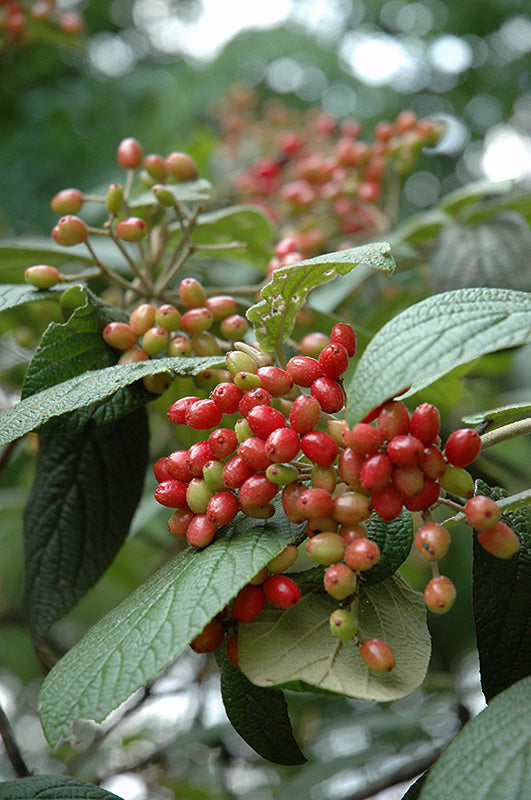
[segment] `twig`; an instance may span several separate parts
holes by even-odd
[[[0,706],[0,735],[3,741],[7,756],[18,778],[30,777],[31,773],[26,764],[19,748],[17,744],[9,721],[1,705]]]
[[[506,425],[486,433],[481,436],[481,448],[482,450],[488,447],[531,433],[531,418],[527,418]]]

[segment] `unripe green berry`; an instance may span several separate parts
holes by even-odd
[[[312,487],[323,489],[330,493],[333,493],[337,484],[337,477],[335,469],[332,467],[327,467],[315,464],[312,470],[311,481]]]
[[[248,329],[248,324],[246,319],[240,315],[234,314],[222,319],[220,326],[221,333],[224,338],[232,342],[239,340],[244,336]]]
[[[296,467],[289,464],[275,463],[268,466],[265,472],[267,478],[273,483],[283,486],[290,484],[297,480],[298,480],[299,473]]]
[[[443,476],[439,478],[439,485],[446,491],[460,497],[471,497],[474,493],[474,482],[472,476],[463,468],[452,466],[448,466]]]
[[[344,600],[354,592],[356,587],[356,578],[355,573],[345,564],[339,562],[328,567],[324,575],[324,585],[325,591],[335,599],[340,600]]]
[[[157,374],[145,376],[142,380],[144,385],[147,390],[155,394],[163,394],[171,386],[171,376],[167,373],[157,373]]]
[[[258,375],[251,372],[241,371],[233,375],[233,383],[245,393],[261,387],[261,380]]]
[[[225,490],[227,488],[225,484],[222,476],[224,464],[221,460],[213,460],[208,462],[207,462],[203,468],[203,477],[207,485],[207,487],[215,493]]]
[[[247,439],[254,436],[254,434],[249,424],[246,419],[238,419],[234,426],[234,430],[237,438],[237,440],[240,444]]]
[[[128,242],[137,242],[144,238],[147,233],[147,225],[145,221],[137,217],[129,217],[117,223],[115,230],[115,234],[118,239]]]
[[[84,202],[82,193],[78,189],[70,188],[62,190],[55,195],[50,202],[51,209],[57,214],[63,215],[68,214],[76,214],[82,207]]]
[[[222,351],[218,342],[214,336],[208,332],[204,331],[196,334],[191,337],[191,345],[195,355],[204,357],[209,356],[221,355]]]
[[[357,621],[353,614],[346,609],[337,609],[331,613],[329,621],[331,632],[341,641],[346,642],[352,640],[356,634],[358,629]]]
[[[176,335],[171,337],[168,342],[167,347],[168,356],[173,357],[187,357],[192,355],[192,346],[190,340],[185,336],[181,334]]]
[[[248,354],[235,350],[227,353],[226,358],[226,364],[232,376],[234,376],[238,373],[242,372],[247,373],[256,373],[257,367],[252,358]],[[261,381],[260,383],[257,385],[261,385]]]
[[[163,304],[156,309],[155,316],[155,324],[169,331],[174,331],[179,329],[181,318],[180,312],[172,305],[168,304]]]
[[[113,183],[108,187],[106,198],[106,208],[109,213],[113,215],[119,214],[122,208],[123,202],[123,187],[118,183]]]
[[[163,183],[167,176],[164,158],[157,154],[147,154],[143,160],[143,166],[152,178]]]
[[[343,558],[345,551],[345,541],[339,534],[327,531],[316,534],[309,539],[306,545],[306,549],[311,558],[318,563],[327,566],[338,563]]]
[[[55,267],[47,265],[36,265],[26,269],[24,275],[25,281],[36,288],[44,290],[50,288],[56,284],[61,280],[61,276],[59,272]]]
[[[279,554],[268,562],[266,566],[270,573],[281,574],[291,567],[296,561],[298,554],[298,550],[295,544],[290,544]]]
[[[142,337],[142,347],[149,356],[159,355],[166,347],[168,342],[168,331],[161,327],[154,326],[156,327],[149,328]]]
[[[163,205],[168,207],[172,207],[176,205],[176,201],[174,196],[170,189],[165,186],[160,184],[157,184],[151,187],[151,189],[157,200]]]
[[[188,485],[186,493],[186,501],[190,509],[196,514],[205,514],[207,509],[208,503],[215,492],[209,487],[205,479],[201,478],[193,478]]]

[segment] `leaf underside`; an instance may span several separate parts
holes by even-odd
[[[40,775],[0,783],[0,795],[3,800],[121,800],[117,795],[92,784],[68,776],[58,775]]]

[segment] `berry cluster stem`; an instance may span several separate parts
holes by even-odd
[[[508,440],[531,433],[531,418],[527,418],[503,426],[492,431],[486,433],[481,436],[481,450]]]

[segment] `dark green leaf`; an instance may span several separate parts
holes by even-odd
[[[65,286],[62,284],[49,290],[40,290],[27,284],[2,284],[0,287],[0,312],[11,308],[15,308],[30,302],[41,300],[57,299],[57,295],[64,291]]]
[[[521,544],[519,554],[507,560],[498,559],[486,552],[474,536],[473,597],[477,644],[479,653],[482,687],[487,700],[522,678],[531,674],[531,630],[529,622],[531,618],[531,513],[528,507],[502,514],[502,520],[511,527],[520,538]],[[502,489],[493,489],[483,482],[477,481],[476,494],[484,494],[498,500],[508,495]]]
[[[192,239],[195,243],[212,245],[220,243],[220,252],[226,253],[232,258],[244,258],[263,273],[272,252],[272,245],[274,230],[272,223],[257,206],[238,205],[200,215],[198,222],[192,233]],[[245,246],[230,252],[223,249],[223,245],[232,242],[240,242]]]
[[[437,233],[447,225],[453,222],[452,218],[449,214],[437,209],[433,209],[407,218],[397,229],[390,238],[391,247],[400,246],[405,242],[415,245],[431,245]]]
[[[275,271],[271,280],[261,291],[263,299],[248,310],[247,317],[253,323],[257,340],[263,350],[270,351],[280,348],[293,329],[295,317],[304,304],[310,291],[331,281],[338,275],[345,275],[359,265],[391,273],[395,267],[388,243],[376,243],[356,248],[322,255]]]
[[[103,369],[86,372],[79,376],[47,388],[11,407],[0,412],[0,446],[36,429],[48,420],[98,402],[114,394],[120,389],[146,376],[163,372],[171,372],[183,375],[194,375],[207,368],[225,366],[225,359],[218,357],[207,357],[203,358],[170,358],[154,359],[144,362],[111,366]]]
[[[529,268],[529,253],[531,249],[531,234],[526,220],[515,212],[504,212],[485,222],[474,226],[455,224],[444,228],[435,242],[431,276],[434,290],[438,292],[454,289],[476,286],[506,288],[527,291],[531,288],[531,272]]]
[[[0,274],[4,283],[13,280],[23,280],[23,272],[27,267],[37,264],[48,264],[52,266],[59,267],[69,262],[80,261],[85,266],[94,262],[85,247],[66,248],[58,245],[49,237],[32,237],[15,240],[4,240],[0,242]]]
[[[480,181],[468,184],[446,195],[438,201],[437,207],[451,214],[456,214],[471,205],[474,205],[488,196],[505,195],[509,193],[513,188],[514,182],[510,180],[505,181]]]
[[[420,800],[512,800],[528,800],[531,783],[531,760],[529,756],[531,747],[531,678],[526,678],[513,685],[497,696],[488,707],[468,723],[453,741],[430,770],[420,795]]]
[[[141,408],[132,414],[102,427],[90,422],[81,433],[62,436],[41,438],[33,487],[29,497],[24,517],[26,580],[26,600],[29,624],[33,639],[38,642],[58,619],[65,615],[97,581],[113,560],[127,534],[131,520],[141,495],[147,462],[149,433],[145,408]]]
[[[392,646],[396,656],[396,665],[392,672],[382,675],[370,672],[361,658],[356,641],[340,642],[329,630],[329,616],[339,605],[326,593],[311,592],[304,594],[298,604],[286,611],[266,609],[252,622],[239,626],[239,664],[251,682],[264,687],[285,686],[296,689],[299,681],[305,691],[315,688],[366,700],[389,701],[408,695],[423,682],[430,656],[430,639],[426,624],[426,611],[421,595],[413,591],[399,574],[371,586],[360,586],[359,615],[359,631],[363,639],[382,638]]]
[[[348,389],[348,421],[352,425],[381,403],[410,387],[408,394],[412,394],[429,385],[456,367],[487,353],[524,344],[531,341],[531,294],[501,289],[478,288],[457,290],[429,297],[400,313],[383,326],[372,339],[360,358]]]
[[[420,797],[420,793],[427,777],[427,771],[419,777],[403,796],[401,800],[416,800]]]
[[[301,528],[290,524],[280,510],[271,520],[261,521],[239,516],[234,524],[220,531],[217,538],[203,550],[185,549],[153,575],[122,603],[98,622],[75,647],[63,657],[47,676],[41,692],[41,719],[47,738],[52,745],[72,736],[72,725],[77,719],[88,718],[101,721],[133,692],[152,679],[174,659],[207,624],[267,562],[300,536]]]
[[[240,670],[234,667],[224,653],[217,658],[221,673],[221,690],[222,698],[228,718],[239,735],[262,757],[274,763],[288,765],[303,764],[306,760],[294,738],[286,701],[283,692],[279,690],[262,688],[250,682]]]
[[[373,585],[394,574],[410,553],[414,534],[411,513],[404,509],[398,518],[389,522],[385,522],[374,513],[366,523],[369,538],[377,543],[381,554],[379,562],[363,575],[367,585]]]
[[[39,775],[0,783],[0,795],[3,800],[121,800],[118,796],[92,784],[68,776],[58,775]]]

